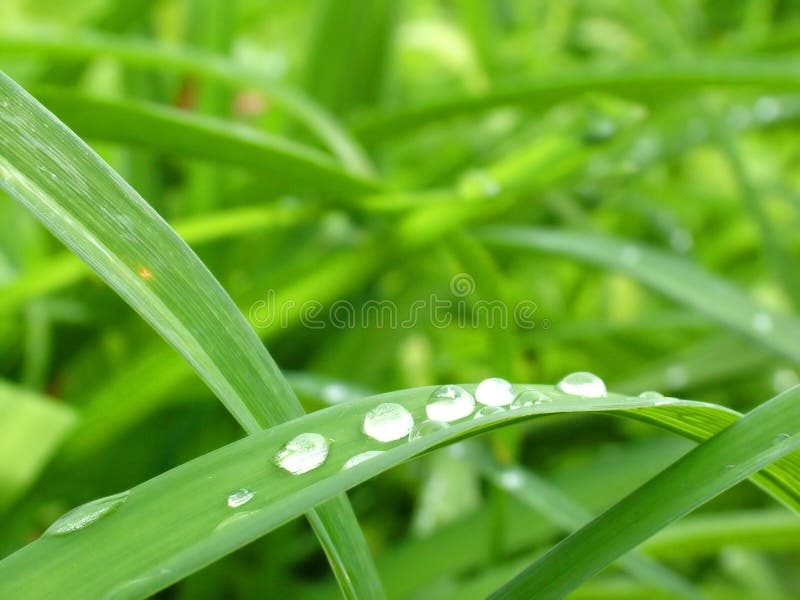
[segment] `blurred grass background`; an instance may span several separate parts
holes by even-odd
[[[796,358],[753,342],[733,327],[643,285],[640,277],[575,259],[568,250],[541,253],[487,244],[473,229],[491,222],[606,235],[659,248],[746,292],[762,307],[788,317],[800,307],[798,153],[800,5],[791,2],[666,0],[529,2],[509,0],[272,2],[240,0],[113,0],[65,3],[48,0],[4,0],[0,32],[0,66],[81,135],[184,236],[246,313],[272,289],[285,299],[364,302],[391,300],[405,313],[432,293],[449,298],[451,277],[466,272],[475,280],[474,299],[536,302],[535,329],[439,326],[425,318],[412,328],[275,327],[261,331],[280,366],[292,373],[309,411],[343,394],[338,382],[376,391],[500,375],[514,381],[553,382],[569,371],[589,370],[603,377],[611,390],[635,393],[647,389],[746,410],[798,382]],[[0,446],[1,552],[4,556],[33,538],[66,509],[84,500],[123,489],[242,435],[235,423],[177,357],[118,297],[80,267],[26,211],[3,196],[0,202],[0,399],[8,416]],[[465,597],[482,593],[481,578],[560,539],[560,529],[485,479],[476,466],[442,451],[388,473],[350,493],[391,597]],[[530,466],[593,511],[601,511],[685,451],[689,443],[651,428],[608,417],[553,417],[485,438],[499,461]],[[651,550],[711,594],[727,599],[800,596],[800,539],[771,500],[747,484],[730,491],[693,516],[706,526]],[[163,593],[163,597],[326,597],[332,590],[326,562],[306,524],[296,521]],[[655,592],[609,571],[575,597],[641,597]],[[267,133],[304,145],[287,147],[318,166],[316,171],[274,158]],[[32,408],[12,422],[13,406],[33,393]],[[12,434],[31,448],[21,459]]]

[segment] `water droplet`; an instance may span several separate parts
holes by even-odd
[[[121,493],[98,499],[92,501],[77,507],[68,512],[55,521],[46,531],[45,535],[65,535],[84,528],[120,508],[128,499],[130,492],[126,491]]]
[[[450,427],[445,421],[430,420],[425,420],[413,427],[413,428],[408,437],[409,443]]]
[[[374,450],[372,451],[366,451],[355,455],[348,459],[343,466],[343,469],[349,469],[353,467],[379,455],[384,451]]]
[[[641,257],[641,253],[638,247],[628,244],[623,247],[621,251],[621,260],[625,265],[629,266],[633,266],[639,263]]]
[[[652,401],[654,406],[661,406],[668,405],[673,403],[674,399],[669,397],[666,397],[659,392],[650,390],[649,391],[645,391],[639,394],[639,398],[646,400]]]
[[[473,419],[478,419],[492,415],[504,412],[507,410],[502,407],[498,406],[484,406],[475,412]]]
[[[557,389],[567,394],[589,398],[601,398],[607,395],[605,384],[598,376],[588,372],[575,372],[564,377],[557,385]]]
[[[233,492],[228,496],[227,501],[228,506],[232,508],[237,508],[247,503],[255,496],[254,492],[248,489],[242,488]]]
[[[524,475],[521,470],[512,468],[504,471],[500,476],[500,480],[499,482],[502,487],[507,490],[518,490],[524,485]]]
[[[363,423],[363,432],[370,437],[381,442],[391,442],[407,436],[414,426],[414,420],[410,412],[401,405],[393,403],[383,403],[370,410],[365,416]]]
[[[791,438],[790,434],[786,433],[779,433],[774,437],[773,442],[776,445],[782,444]]]
[[[328,442],[322,435],[315,433],[304,433],[295,437],[276,453],[273,459],[276,465],[292,474],[299,475],[312,470],[324,463],[327,457],[329,448]]]
[[[511,404],[514,398],[514,393],[512,385],[506,380],[499,378],[489,378],[484,380],[476,387],[475,398],[479,403],[489,406],[503,406]]]
[[[458,183],[458,188],[461,196],[467,199],[478,199],[497,196],[501,191],[501,186],[492,176],[485,171],[481,170],[471,170],[464,174],[460,179]]]
[[[517,410],[523,408],[527,408],[552,402],[551,398],[545,394],[537,390],[526,390],[519,394],[512,402],[509,408],[512,410]]]
[[[764,312],[758,312],[753,316],[752,325],[755,330],[760,333],[766,333],[770,331],[774,328],[774,323],[772,317],[768,313]]]
[[[451,422],[468,416],[473,412],[475,404],[474,398],[468,391],[461,387],[456,385],[444,385],[434,390],[426,406],[426,413],[429,419],[437,421]]]

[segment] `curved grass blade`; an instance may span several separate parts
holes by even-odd
[[[267,94],[326,144],[344,165],[355,173],[368,176],[374,171],[365,153],[340,124],[320,106],[297,91],[271,79],[267,75],[244,67],[215,55],[210,55],[199,51],[166,46],[146,40],[128,39],[88,32],[83,32],[79,35],[72,34],[69,38],[55,35],[0,35],[0,53],[12,53],[61,59],[68,58],[79,59],[112,58],[127,65],[187,73],[228,86],[256,88]]]
[[[555,74],[526,83],[516,82],[512,85],[499,85],[485,94],[463,95],[408,109],[401,109],[394,112],[380,112],[363,118],[355,124],[355,130],[360,139],[371,142],[406,133],[430,123],[462,115],[479,113],[499,107],[513,105],[523,105],[527,108],[540,108],[559,103],[583,93],[611,93],[634,99],[662,101],[672,96],[689,93],[707,87],[724,87],[736,89],[753,89],[761,93],[769,91],[794,91],[800,88],[800,71],[795,64],[765,59],[744,61],[722,60],[710,60],[630,66],[622,70],[604,70],[595,69]]]
[[[779,314],[761,307],[738,288],[680,257],[644,245],[589,233],[506,226],[484,228],[479,237],[492,245],[500,247],[524,248],[560,254],[620,271],[666,296],[705,314],[728,328],[741,333],[777,353],[795,362],[800,362],[800,320],[793,316]]]
[[[289,206],[267,206],[261,207],[231,209],[187,218],[174,223],[173,227],[183,240],[190,244],[197,245],[260,231],[288,227],[303,222],[313,213],[307,210]],[[0,314],[13,310],[24,303],[37,297],[53,293],[79,282],[93,272],[72,253],[64,252],[49,258],[46,265],[27,271],[20,277],[0,287]]]
[[[0,186],[40,219],[60,239],[95,270],[127,302],[183,356],[249,434],[304,413],[301,406],[270,355],[219,283],[191,250],[144,200],[112,171],[93,151],[5,75],[0,75]],[[338,497],[309,515],[347,596],[381,595],[380,585],[364,539],[346,498]]]
[[[37,88],[34,92],[36,97],[81,137],[127,144],[182,157],[205,160],[246,169],[261,175],[286,178],[305,188],[323,192],[347,195],[375,193],[381,186],[374,180],[347,172],[340,167],[327,155],[317,150],[284,138],[209,117],[185,112],[148,103],[94,98],[55,88]]]
[[[693,450],[586,526],[563,541],[515,578],[497,591],[491,598],[562,598],[615,559],[644,541],[671,522],[696,508],[760,469],[800,447],[800,385],[755,408],[740,420]]]
[[[403,390],[330,407],[252,435],[167,472],[132,489],[125,506],[91,526],[68,536],[45,536],[0,562],[0,596],[17,597],[23,589],[29,596],[74,598],[110,595],[136,597],[149,595],[253,540],[329,498],[396,465],[436,448],[495,428],[546,414],[599,412],[640,419],[696,439],[708,438],[738,419],[736,414],[720,406],[674,399],[670,405],[657,405],[656,401],[613,394],[601,399],[579,398],[561,393],[549,386],[518,386],[518,390],[535,389],[550,396],[551,402],[476,419],[468,418],[409,443],[403,439],[385,445],[365,437],[360,430],[364,414],[383,401],[403,404],[418,422],[425,418],[425,406],[433,387]],[[275,452],[296,435],[313,431],[332,440],[327,459],[321,466],[300,476],[289,475],[271,462]],[[795,507],[800,506],[800,456],[787,456],[766,467],[764,454],[757,455],[765,469],[751,478],[771,494],[788,499]],[[780,416],[777,432],[800,431],[800,407]],[[245,487],[254,493],[252,500],[238,509],[227,507],[226,498],[232,491]],[[355,454],[376,448],[387,451],[350,469],[341,468]],[[800,432],[785,443],[770,448],[769,458],[774,460],[800,443]],[[731,485],[747,476],[751,462],[747,467],[731,469],[724,481]],[[800,387],[790,394],[778,397],[797,401]],[[716,478],[714,472],[698,471],[696,477]],[[73,574],[77,570],[88,575],[76,582]],[[115,560],[121,551],[127,556],[125,562]]]

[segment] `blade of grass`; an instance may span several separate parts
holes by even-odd
[[[286,178],[306,188],[323,192],[350,195],[375,192],[381,187],[375,180],[346,172],[324,153],[282,137],[269,134],[213,118],[143,102],[99,99],[54,88],[38,88],[33,92],[39,100],[82,137],[132,145],[177,156],[199,159],[247,169],[259,175]]]
[[[270,355],[212,274],[168,225],[85,144],[4,74],[0,74],[0,186],[34,214],[59,238],[94,269],[127,302],[181,354],[249,434],[304,413],[301,406]],[[350,597],[381,596],[381,589],[366,544],[346,497],[337,497],[308,516],[327,553],[344,593]]]
[[[94,59],[111,58],[127,65],[187,73],[207,80],[234,87],[254,88],[262,91],[310,130],[315,136],[326,144],[344,165],[355,174],[370,176],[373,170],[364,152],[342,126],[321,107],[296,90],[282,84],[263,73],[249,69],[214,55],[139,39],[128,39],[88,32],[82,32],[69,37],[45,34],[5,34],[0,37],[0,52],[52,58]]]
[[[760,469],[800,447],[800,385],[755,408],[737,422],[703,443],[583,528],[567,538],[528,568],[493,594],[492,598],[531,598],[562,598],[615,559],[644,541],[671,522],[688,513]]]
[[[602,399],[579,398],[561,393],[549,386],[518,386],[518,390],[535,389],[552,397],[551,402],[476,419],[468,418],[409,443],[404,440],[382,445],[366,437],[360,430],[365,412],[383,402],[395,402],[404,405],[418,421],[425,419],[425,406],[433,387],[398,391],[327,408],[252,435],[167,472],[132,489],[124,506],[96,523],[68,536],[45,536],[0,562],[0,596],[17,597],[21,590],[40,598],[56,593],[65,598],[105,595],[147,596],[253,540],[334,495],[433,448],[538,415],[577,412],[601,412],[636,418],[704,439],[737,420],[737,414],[715,405],[677,400],[669,405],[656,405],[655,401],[612,394]],[[790,399],[798,407],[777,419],[777,432],[796,432],[789,440],[760,454],[760,437],[754,446],[755,461],[742,456],[742,466],[727,471],[724,480],[729,486],[751,474],[754,462],[766,469],[751,478],[771,494],[788,498],[796,506],[800,506],[800,455],[778,457],[800,445],[800,390],[780,396],[779,409]],[[333,441],[325,464],[300,476],[292,476],[270,462],[276,451],[297,434],[315,432]],[[243,486],[255,493],[252,500],[238,512],[226,506],[227,495]],[[387,451],[350,469],[342,469],[343,463],[356,453],[379,448]],[[694,476],[716,481],[715,472],[702,470]],[[76,569],[87,575],[76,582],[73,575]],[[742,444],[742,435],[737,435],[733,445]],[[127,560],[116,560],[122,551]],[[777,461],[767,467],[767,458]]]
[[[534,472],[519,466],[500,466],[487,453],[476,448],[471,448],[466,456],[467,460],[494,485],[506,491],[555,523],[565,530],[571,532],[578,529],[590,521],[593,515],[556,486]],[[688,580],[644,554],[635,550],[620,557],[619,563],[629,574],[641,582],[686,598],[703,598]]]
[[[52,400],[0,380],[0,514],[18,498],[35,479],[74,426],[77,419],[75,411],[67,405],[59,404]]]
[[[767,348],[795,362],[800,362],[800,346],[796,343],[800,336],[800,322],[796,317],[779,314],[761,307],[738,288],[680,257],[640,244],[589,233],[506,226],[495,226],[484,230],[479,237],[495,247],[522,248],[560,254],[620,271],[666,296],[705,314],[733,331],[737,331]]]

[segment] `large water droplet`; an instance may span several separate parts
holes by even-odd
[[[430,420],[425,420],[413,427],[413,428],[408,437],[409,443],[450,427],[445,421]]]
[[[506,380],[499,378],[488,378],[479,383],[476,389],[475,398],[479,403],[489,406],[505,406],[511,404],[514,398],[514,391],[512,385]]]
[[[601,398],[607,395],[605,384],[598,376],[588,372],[575,372],[564,377],[557,385],[557,389],[567,394],[589,398]]]
[[[408,410],[401,405],[393,403],[383,403],[373,408],[365,415],[363,423],[363,432],[370,437],[381,442],[391,442],[407,436],[413,427],[414,419]]]
[[[452,385],[444,385],[433,391],[426,406],[426,413],[429,419],[437,421],[451,422],[468,416],[473,412],[475,404],[473,396],[466,390],[460,386]]]
[[[505,408],[498,406],[484,406],[475,412],[473,419],[478,419],[493,415],[500,413],[506,412]]]
[[[249,489],[243,488],[233,492],[228,496],[227,501],[228,506],[232,508],[237,508],[244,505],[254,497],[255,493]]]
[[[343,466],[343,469],[349,469],[353,467],[379,455],[383,453],[383,451],[377,450],[367,451],[355,455],[348,459]]]
[[[65,535],[84,528],[120,508],[128,499],[130,492],[126,491],[121,493],[94,500],[73,509],[59,518],[46,530],[45,535]]]
[[[329,449],[328,441],[322,435],[315,433],[304,433],[295,437],[276,453],[273,459],[276,465],[290,473],[297,475],[305,473],[316,468],[325,462]]]

